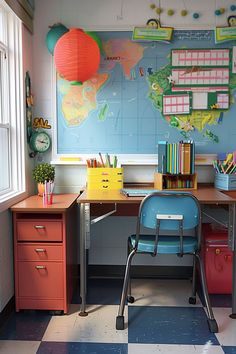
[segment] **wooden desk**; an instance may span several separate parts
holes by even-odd
[[[86,276],[87,272],[86,251],[89,247],[88,246],[90,238],[90,224],[100,220],[105,217],[115,213],[117,204],[130,205],[139,205],[143,198],[141,197],[127,197],[123,195],[118,191],[99,191],[85,190],[77,200],[80,206],[80,289],[81,303],[80,316],[87,316],[86,307]],[[213,187],[203,187],[199,186],[199,189],[190,192],[199,200],[201,205],[209,204],[212,205],[226,205],[228,208],[228,230],[229,244],[233,251],[235,250],[236,229],[235,225],[236,221],[236,215],[235,211],[236,205],[236,195],[230,195],[230,193],[225,193],[218,190]],[[90,216],[90,206],[97,203],[104,204],[109,204],[114,203],[114,209],[102,216],[96,219],[91,221]],[[234,253],[233,262],[233,283],[232,306],[232,317],[236,319],[236,257]]]

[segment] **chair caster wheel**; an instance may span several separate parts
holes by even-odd
[[[127,302],[132,303],[134,303],[135,300],[133,296],[128,296],[127,298]]]
[[[218,327],[217,323],[215,319],[209,319],[207,320],[208,322],[209,329],[211,333],[218,333]]]
[[[117,316],[116,319],[116,329],[119,330],[124,330],[124,316]]]
[[[195,305],[196,303],[196,297],[189,297],[189,304],[191,304]]]

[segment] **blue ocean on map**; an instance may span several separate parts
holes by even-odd
[[[101,63],[98,75],[92,80],[77,87],[73,87],[58,76],[57,81],[57,154],[94,154],[98,152],[120,154],[156,154],[158,141],[163,140],[170,142],[176,142],[186,139],[195,140],[196,153],[216,153],[220,151],[235,151],[236,131],[236,110],[234,102],[235,93],[232,89],[230,93],[232,102],[229,109],[220,114],[213,124],[206,124],[202,130],[195,129],[184,132],[171,125],[154,105],[149,96],[150,92],[150,84],[148,77],[158,71],[170,63],[171,49],[192,48],[232,48],[233,41],[216,45],[214,41],[214,31],[174,31],[172,43],[148,42],[132,42],[132,32],[96,32],[101,39],[105,49],[101,55]],[[129,51],[128,42],[131,47]]]

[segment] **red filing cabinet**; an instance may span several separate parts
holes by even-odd
[[[228,233],[227,229],[218,226],[213,224],[203,224],[203,245],[202,250],[204,258],[204,263],[206,275],[208,290],[210,294],[228,294],[232,293],[232,251],[228,247]]]
[[[54,195],[53,205],[43,207],[42,197],[36,196],[32,196],[13,206],[11,209],[13,213],[14,231],[14,258],[15,280],[15,295],[16,311],[23,309],[60,310],[67,314],[73,291],[77,278],[77,243],[79,236],[77,224],[78,217],[77,212],[77,194],[66,194],[62,195]]]

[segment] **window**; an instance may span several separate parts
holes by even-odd
[[[1,173],[0,182],[0,207],[5,202],[25,191],[25,166],[24,159],[25,155],[24,140],[23,88],[22,69],[22,41],[21,22],[3,0],[0,0],[0,169]]]

